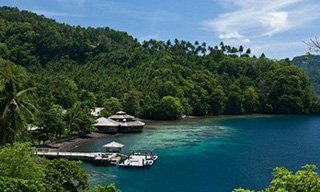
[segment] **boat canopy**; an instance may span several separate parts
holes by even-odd
[[[102,146],[105,148],[120,148],[124,147],[124,145],[114,141],[111,142]]]

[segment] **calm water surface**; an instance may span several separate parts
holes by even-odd
[[[114,183],[124,192],[175,192],[180,191],[189,192],[227,192],[238,187],[257,189],[268,186],[273,168],[277,166],[284,166],[292,170],[296,170],[308,163],[312,163],[320,167],[320,116],[257,116],[255,117],[247,117],[220,119],[197,119],[172,122],[155,122],[149,123],[141,134],[121,135],[100,139],[77,149],[79,151],[103,151],[102,145],[114,140],[124,144],[127,153],[135,149],[143,149],[154,150],[159,156],[157,162],[151,167],[143,169],[136,169],[112,167],[98,167],[87,164],[83,166],[90,172],[90,184],[101,184]]]

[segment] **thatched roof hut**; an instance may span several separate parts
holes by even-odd
[[[99,132],[110,133],[124,133],[141,132],[145,124],[146,123],[137,120],[136,121],[134,116],[128,115],[124,112],[123,111],[119,111],[116,115],[110,116],[109,118],[101,117],[97,119],[95,124],[94,125],[98,130]]]
[[[133,121],[135,117],[130,115],[126,114],[126,112],[122,111],[120,111],[115,114],[117,115],[113,115],[108,118],[115,120],[116,121]]]
[[[118,122],[115,121],[111,119],[103,117],[101,117],[97,119],[95,124],[93,125],[96,127],[103,126],[107,126],[111,127],[110,126],[114,127],[118,126]]]

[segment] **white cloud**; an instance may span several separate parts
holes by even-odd
[[[239,34],[238,36],[241,41],[249,37],[252,39],[261,36],[271,36],[275,34],[291,30],[302,26],[320,17],[319,11],[320,5],[316,2],[310,2],[310,0],[275,0],[271,1],[267,0],[241,0],[243,1],[235,0],[224,0],[222,3],[229,8],[233,10],[219,15],[214,19],[206,21],[202,23],[203,28],[207,30],[217,32],[220,39],[228,39],[227,37],[231,34]]]
[[[230,32],[228,33],[220,34],[219,37],[221,39],[240,39],[244,37],[237,32]]]
[[[250,42],[250,39],[246,38],[243,40],[243,42],[248,43]]]
[[[259,18],[258,19],[264,26],[270,29],[267,33],[264,34],[269,35],[271,35],[270,36],[287,28],[289,24],[288,21],[288,12],[282,11],[278,11],[280,12],[269,12],[263,15]]]
[[[300,41],[294,41],[290,42],[282,41],[271,41],[267,43],[263,42],[264,41],[261,41],[257,42],[253,45],[251,47],[252,54],[259,56],[263,53],[265,53],[267,57],[276,58],[280,59],[285,57],[288,57],[292,59],[295,56],[297,56],[297,51],[298,49],[299,53],[299,54],[303,54],[307,52],[308,51],[307,47],[303,45],[304,44]],[[297,50],[293,49],[292,50],[293,47],[297,48]]]
[[[77,14],[68,13],[64,12],[54,12],[50,11],[38,10],[32,10],[32,12],[34,12],[40,15],[43,15],[50,18],[55,17],[83,17],[83,15]]]
[[[86,0],[56,0],[58,3],[64,6],[72,8],[77,7],[79,8],[84,6],[86,2]]]
[[[201,23],[202,29],[213,32],[216,36],[226,44],[237,47],[240,44],[251,48],[253,54],[260,56],[263,53],[272,58],[292,57],[298,54],[303,54],[306,50],[306,46],[301,42],[309,36],[316,27],[320,17],[320,2],[315,0],[257,0],[218,0],[222,5],[221,9],[226,11],[218,15],[213,19],[209,19]]]

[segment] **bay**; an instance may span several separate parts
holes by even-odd
[[[320,116],[241,116],[230,118],[211,118],[189,119],[171,122],[149,122],[142,133],[138,134],[118,135],[99,139],[78,148],[77,151],[103,151],[102,145],[112,141],[116,141],[125,144],[125,152],[129,154],[132,150],[145,149],[155,151],[159,157],[157,161],[152,167],[140,169],[95,166],[84,163],[84,167],[90,173],[90,185],[114,183],[124,192],[171,192],[176,191],[205,192],[209,191],[220,192],[226,192],[238,187],[254,189],[260,189],[267,186],[272,177],[272,169],[277,166],[283,166],[294,171],[306,164],[316,164],[319,168],[320,164]]]

